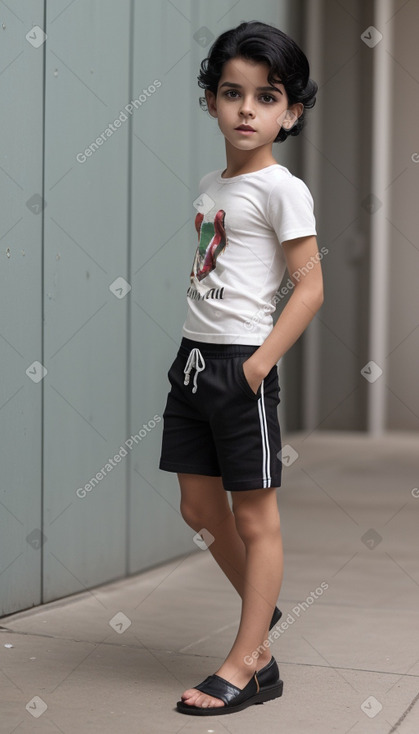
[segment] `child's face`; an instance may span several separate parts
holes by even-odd
[[[282,126],[289,130],[303,110],[303,105],[298,103],[288,108],[288,99],[284,86],[280,83],[275,83],[274,88],[268,83],[267,77],[269,69],[267,64],[235,57],[224,64],[216,96],[210,91],[206,89],[206,97],[210,114],[217,118],[220,129],[231,145],[240,150],[251,150],[273,142]],[[251,126],[255,132],[244,132],[236,129],[243,124]],[[269,87],[269,89],[259,89],[259,87]]]

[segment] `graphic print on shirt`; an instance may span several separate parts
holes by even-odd
[[[214,220],[205,222],[203,213],[198,212],[195,218],[195,225],[198,235],[198,246],[196,251],[190,276],[191,286],[187,292],[187,296],[198,300],[202,298],[221,299],[223,295],[224,288],[213,288],[206,286],[203,282],[207,275],[215,269],[218,256],[222,253],[227,245],[227,239],[224,225],[225,215],[225,211],[221,208],[215,215]]]

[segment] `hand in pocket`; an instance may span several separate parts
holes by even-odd
[[[250,357],[242,363],[242,367],[244,375],[251,389],[256,395],[261,384],[262,380],[259,375],[255,374],[254,368],[252,371],[252,361],[249,366]]]

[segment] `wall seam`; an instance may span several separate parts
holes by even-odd
[[[40,526],[40,604],[44,604],[44,545],[43,541],[45,525],[44,512],[45,505],[44,500],[45,483],[44,460],[45,436],[45,413],[44,409],[45,393],[45,381],[41,379],[41,414],[40,418],[41,428],[40,432],[41,442],[41,450],[40,485],[41,489]],[[45,283],[45,209],[46,207],[42,206],[41,225],[41,286],[40,290],[41,294],[41,364],[44,365],[45,357],[45,301],[44,297]],[[45,200],[45,131],[46,109],[46,56],[47,44],[48,38],[43,45],[42,64],[42,122],[41,189],[42,205]],[[43,16],[43,25],[45,34],[47,30],[47,0],[44,0]]]
[[[133,120],[131,114],[128,119],[128,139],[127,188],[127,281],[132,286],[131,280],[132,272],[132,175],[133,171],[132,162],[132,152]],[[130,436],[131,428],[131,402],[130,398],[132,390],[131,379],[132,375],[131,364],[131,330],[132,320],[131,299],[129,295],[127,299],[126,324],[126,341],[127,345],[126,354],[126,436]],[[130,563],[130,529],[132,464],[130,452],[127,457],[126,484],[126,497],[125,536],[125,576],[129,575]],[[128,77],[128,85],[129,99],[133,100],[133,68],[134,46],[134,0],[130,0],[129,23],[130,23],[129,34]]]

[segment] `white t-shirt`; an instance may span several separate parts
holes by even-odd
[[[182,330],[183,336],[193,340],[211,343],[261,345],[273,327],[272,314],[275,310],[275,296],[287,268],[281,242],[303,236],[316,235],[316,226],[311,193],[304,182],[291,174],[287,168],[277,163],[259,170],[228,178],[221,177],[222,169],[207,173],[199,183],[199,196],[194,205],[198,211],[195,220],[198,242],[187,292],[188,311]]]

